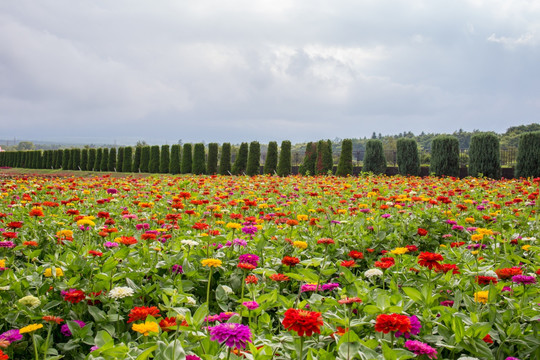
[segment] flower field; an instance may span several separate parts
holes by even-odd
[[[2,176],[0,190],[0,359],[411,359],[540,359],[539,222],[539,179],[503,180],[366,176],[356,177],[298,177],[162,176],[114,178],[104,177]]]

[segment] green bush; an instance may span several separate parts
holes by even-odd
[[[353,147],[352,140],[348,139],[344,139],[342,142],[341,152],[337,168],[336,175],[341,176],[353,175],[353,159],[352,161],[353,153]]]
[[[277,142],[273,141],[271,141],[270,143],[269,141],[265,162],[263,172],[264,174],[268,174],[272,175],[276,172],[277,168],[278,158],[278,147]]]
[[[132,171],[135,172],[140,172],[141,161],[142,151],[142,145],[141,147],[140,145],[135,147],[135,151],[133,160]]]
[[[107,162],[107,166],[106,170],[109,171],[116,171],[117,169],[117,152],[115,147],[109,149],[108,157]]]
[[[248,154],[248,144],[246,143],[241,143],[241,144],[238,150],[235,161],[233,165],[232,170],[233,175],[241,175],[245,172],[247,164]]]
[[[317,143],[309,142],[306,147],[304,158],[302,163],[299,168],[299,173],[303,175],[315,175],[315,169],[317,158]]]
[[[91,148],[90,150],[89,148],[88,161],[88,165],[87,170],[91,171],[95,171],[95,164],[97,155],[97,151],[95,148]],[[62,153],[58,150],[57,161],[55,167],[55,168],[59,168],[58,163],[61,162]]]
[[[193,156],[192,173],[198,175],[205,174],[206,172],[206,162],[205,147],[203,143],[198,143],[194,145],[193,152]]]
[[[481,133],[472,135],[469,150],[469,176],[477,177],[481,174],[486,177],[494,179],[500,179],[501,175],[500,152],[500,145],[498,137],[492,133]]]
[[[260,158],[261,154],[260,147],[260,142],[254,141],[250,143],[249,147],[248,160],[246,168],[246,175],[250,176],[260,175]]]
[[[132,172],[133,170],[133,148],[130,146],[124,148],[123,164],[122,171],[123,172]]]
[[[88,169],[88,158],[89,150],[85,148],[86,149],[82,149],[81,154],[81,162],[80,166],[82,171],[87,171]],[[50,167],[50,165],[46,166],[49,167]]]
[[[279,156],[279,160],[277,168],[277,175],[282,177],[287,176],[291,174],[291,142],[287,140],[281,142],[281,147]]]
[[[170,159],[170,149],[169,145],[163,145],[161,146],[160,159],[160,173],[164,174],[169,173]]]
[[[124,147],[119,147],[117,150],[117,166],[116,171],[118,172],[122,172],[123,167],[124,155]],[[102,170],[103,172],[103,169]]]
[[[159,173],[160,167],[160,146],[158,145],[154,145],[150,147],[150,151],[149,172],[151,173]]]
[[[103,150],[100,168],[101,168],[101,171],[112,171],[112,170],[108,168],[108,164],[109,158],[110,149],[106,148],[103,148]]]
[[[70,156],[71,154],[70,149],[64,149],[63,151],[62,164],[62,168],[63,170],[67,170],[69,169],[70,161]],[[26,163],[28,163],[27,161]]]
[[[72,166],[71,169],[74,170],[79,170],[80,163],[81,159],[81,150],[78,148],[74,148],[76,149],[72,149],[71,154],[71,162]]]
[[[144,173],[148,173],[149,171],[150,166],[151,148],[150,146],[143,146],[141,152],[141,156],[140,171]]]
[[[455,177],[459,176],[459,140],[453,136],[441,135],[436,137],[432,140],[430,166],[430,172],[438,176],[446,175]]]
[[[417,143],[415,139],[407,138],[399,138],[396,143],[397,157],[398,170],[401,175],[408,176],[418,176],[420,173],[420,162]]]
[[[222,145],[220,162],[219,167],[219,174],[224,175],[230,175],[231,173],[231,144],[229,143],[223,143]]]
[[[218,153],[219,145],[216,143],[211,143],[209,144],[208,145],[208,151],[207,170],[206,174],[212,175],[217,174],[218,170]]]
[[[179,144],[175,144],[171,146],[171,152],[169,168],[170,173],[176,175],[176,174],[180,174],[181,154],[181,148]]]
[[[524,178],[531,177],[540,177],[540,132],[531,132],[527,133],[523,133],[520,137],[519,140],[516,171],[515,176]]]
[[[325,175],[333,171],[333,164],[332,155],[331,142],[329,141],[320,140],[317,144],[317,155],[316,160],[315,171],[316,175]]]
[[[182,154],[181,173],[186,174],[191,173],[192,169],[193,157],[192,148],[192,144],[188,143],[187,143],[183,145]]]
[[[387,165],[386,163],[386,159],[384,154],[382,141],[375,139],[369,139],[366,144],[366,149],[362,171],[365,172],[371,172],[375,174],[381,174],[385,173]]]

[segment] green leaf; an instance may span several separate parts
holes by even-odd
[[[110,342],[113,342],[113,339],[109,333],[103,330],[99,330],[94,340],[95,341],[95,345],[99,347],[100,348],[102,347],[106,344]]]
[[[385,360],[397,360],[397,354],[391,349],[388,346],[385,342],[382,342],[381,347],[382,345],[382,349],[383,355]]]
[[[199,328],[202,324],[206,315],[208,315],[208,308],[207,304],[203,304],[198,308],[193,317],[193,325],[197,328]]]
[[[136,359],[137,360],[144,360],[149,359],[149,358],[156,349],[157,349],[158,345],[153,345],[140,354]]]
[[[402,287],[403,292],[416,303],[423,304],[423,298],[421,293],[417,289],[409,287]]]
[[[452,320],[452,329],[455,333],[456,343],[460,343],[465,335],[465,331],[464,327],[463,322],[460,317],[455,316]]]
[[[181,344],[181,341],[177,339],[168,344],[168,345],[161,341],[158,341],[158,350],[154,358],[156,360],[185,360],[185,352]]]

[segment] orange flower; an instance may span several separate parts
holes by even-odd
[[[135,307],[130,311],[129,316],[127,323],[129,323],[140,320],[146,320],[146,318],[150,315],[155,317],[159,316],[159,312],[160,310],[156,307],[154,306],[150,307],[146,307],[142,306],[144,307]]]

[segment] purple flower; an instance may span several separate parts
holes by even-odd
[[[259,256],[252,254],[243,254],[239,256],[239,262],[242,263],[247,263],[257,267],[258,265],[258,261],[260,260]]]
[[[246,226],[245,226],[241,229],[243,233],[251,235],[254,235],[258,230],[258,228],[256,226],[248,225]]]
[[[315,284],[303,284],[301,287],[301,292],[305,292],[316,291],[317,289],[317,285]]]
[[[65,324],[61,326],[61,332],[64,336],[68,337],[73,335],[72,334],[67,324]],[[74,322],[78,324],[80,328],[84,327],[86,325],[85,322],[78,320],[74,320]]]
[[[119,246],[119,244],[115,242],[111,242],[109,241],[104,244],[104,246],[107,248],[115,248]]]
[[[380,216],[383,218],[390,218],[391,216],[391,214],[384,214]]]
[[[17,329],[12,329],[0,334],[0,340],[5,340],[9,342],[10,344],[16,341],[18,341],[22,339],[23,337],[19,332],[19,330]]]
[[[223,312],[218,315],[219,317],[219,321],[227,321],[233,316],[238,314],[234,312]]]
[[[534,276],[520,275],[516,275],[512,277],[512,281],[515,283],[517,283],[525,285],[535,284],[536,282],[536,280]]]
[[[116,194],[118,193],[117,189],[113,188],[109,188],[108,190],[107,188],[107,193],[110,194]]]
[[[446,301],[441,301],[440,304],[441,306],[452,307],[454,305],[454,301],[450,300],[444,300]]]
[[[259,304],[255,301],[247,301],[242,303],[248,310],[254,310],[258,308],[259,306]]]
[[[339,287],[341,285],[338,283],[327,283],[322,285],[321,288],[322,291],[330,291],[335,289]]]
[[[136,224],[136,229],[139,230],[148,230],[150,227],[148,223],[142,223],[140,224]]]
[[[413,352],[417,355],[426,355],[431,359],[436,359],[437,357],[437,351],[433,348],[427,344],[416,340],[407,340],[404,345],[407,349]]]
[[[478,244],[472,244],[467,246],[467,249],[477,249],[481,248],[484,249],[488,246],[485,244],[480,244],[476,243]]]
[[[14,242],[10,241],[0,241],[0,248],[11,248],[15,247],[15,246]]]
[[[228,347],[233,348],[246,349],[246,342],[252,342],[251,337],[252,335],[249,327],[245,325],[236,323],[224,323],[208,328],[211,336],[211,341],[217,341],[221,343],[225,343]]]
[[[454,220],[446,220],[446,223],[450,225],[455,225],[458,223]]]
[[[195,355],[186,355],[185,360],[201,360],[201,358]]]
[[[512,357],[508,357],[504,360],[521,360],[518,358]]]
[[[411,326],[411,330],[408,332],[402,333],[404,332],[398,331],[395,334],[396,337],[400,337],[402,334],[405,338],[409,339],[411,335],[417,335],[419,334],[422,327],[420,322],[416,316],[412,314],[409,318]]]
[[[90,350],[92,352],[100,348],[96,345],[95,345],[91,347]]]
[[[175,264],[171,267],[171,270],[174,275],[175,274],[181,274],[183,273],[183,269],[181,265]]]
[[[504,286],[501,290],[501,292],[513,292],[512,288],[508,287],[509,286]]]
[[[463,231],[464,229],[464,227],[460,225],[453,225],[452,227],[452,231],[453,230]]]

